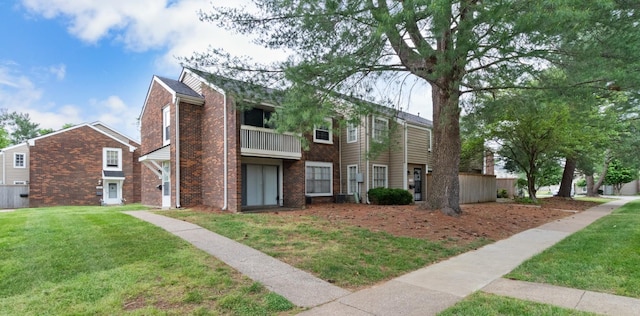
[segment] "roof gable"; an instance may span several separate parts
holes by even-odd
[[[138,118],[142,117],[146,109],[149,98],[153,88],[153,84],[157,83],[167,91],[171,94],[175,102],[177,98],[180,98],[187,102],[195,104],[204,104],[204,97],[192,89],[187,85],[183,82],[158,76],[154,75],[148,89],[142,109]]]
[[[81,124],[54,132],[30,139],[26,142],[31,146],[36,146],[36,141],[42,139],[56,135],[68,132],[82,127],[87,127],[92,129],[99,133],[104,135],[111,139],[128,147],[131,152],[135,151],[137,147],[123,141],[98,128],[92,125],[100,122],[95,122],[91,124],[86,123]]]

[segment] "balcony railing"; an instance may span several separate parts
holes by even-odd
[[[294,159],[301,160],[301,142],[294,134],[280,134],[271,129],[242,125],[241,128],[241,154],[247,156],[267,157],[271,158]]]

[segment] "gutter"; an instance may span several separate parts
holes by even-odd
[[[175,127],[176,135],[175,149],[176,165],[175,171],[176,177],[176,208],[181,208],[180,197],[180,137],[179,116],[180,118],[179,111],[180,97],[176,96],[175,98],[176,112],[176,129]]]

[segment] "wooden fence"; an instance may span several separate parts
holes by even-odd
[[[516,183],[517,179],[515,178],[500,178],[496,179],[496,186],[498,191],[502,190],[503,189],[507,191],[508,198],[512,198],[517,195],[516,194]]]
[[[28,196],[29,190],[28,185],[0,185],[0,209],[8,209],[25,208],[29,207],[29,200]]]
[[[496,187],[496,177],[492,175],[470,174],[464,173],[459,174],[460,200],[461,204],[475,203],[488,202],[492,202],[496,201],[497,194]],[[427,174],[427,194],[430,194],[430,188],[432,184],[432,174]]]

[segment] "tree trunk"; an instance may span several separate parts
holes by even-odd
[[[598,197],[597,190],[594,190],[594,177],[592,173],[591,175],[587,175],[585,176],[586,180],[586,188],[587,192],[586,195],[590,197]]]
[[[537,204],[538,201],[536,196],[537,192],[537,190],[535,186],[535,177],[530,177],[532,176],[528,175],[527,176],[528,191],[529,197],[532,201],[532,202]]]
[[[434,210],[439,208],[445,215],[458,216],[461,212],[459,201],[459,177],[458,179],[461,145],[459,120],[460,116],[459,97],[457,90],[443,87],[449,87],[451,80],[444,80],[432,85],[434,146],[433,147],[433,182],[428,197],[427,207]]]
[[[560,186],[557,196],[569,198],[571,197],[571,193],[573,189],[573,176],[576,168],[577,162],[576,158],[571,157],[567,157],[565,163],[563,174]]]
[[[597,182],[594,184],[592,196],[599,196],[598,189],[603,185],[605,178],[607,174],[609,164],[611,160],[609,156],[609,151],[607,150],[606,154],[605,152],[605,157],[603,165],[603,169]]]

